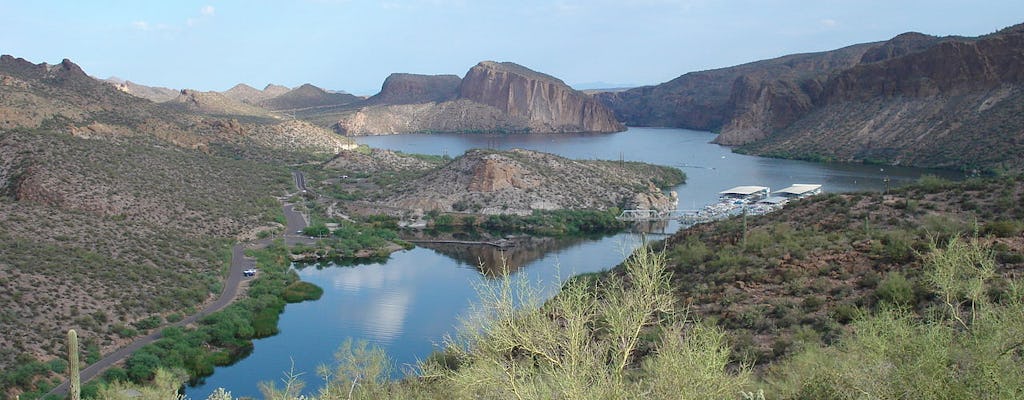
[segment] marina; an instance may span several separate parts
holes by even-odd
[[[752,215],[763,215],[780,209],[792,201],[816,195],[821,193],[822,184],[794,184],[772,194],[771,189],[765,186],[739,186],[719,192],[719,201],[695,210],[658,210],[654,209],[624,210],[616,219],[630,222],[678,220],[684,226],[705,223],[728,218],[732,216],[745,214]]]

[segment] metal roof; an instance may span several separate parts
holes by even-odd
[[[727,195],[731,194],[736,195],[749,195],[764,191],[768,191],[770,189],[768,187],[758,186],[738,186],[718,193],[721,195]]]
[[[790,194],[799,196],[819,189],[823,186],[819,184],[793,184],[792,186],[779,190],[775,191],[776,194]]]
[[[759,201],[758,203],[771,204],[780,204],[788,202],[790,199],[785,197],[777,196],[772,196]]]

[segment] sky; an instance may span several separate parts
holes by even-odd
[[[510,61],[559,78],[577,88],[658,84],[688,72],[725,67],[790,54],[829,50],[864,42],[882,41],[909,30],[934,35],[978,36],[1024,22],[1024,0],[729,0],[275,0],[200,0],[46,1],[0,0],[0,53],[51,64],[68,57],[95,78],[117,77],[145,85],[223,91],[241,82],[260,89],[270,83],[294,87],[308,82],[322,88],[364,95],[376,94],[386,76],[394,72],[462,75],[480,60]]]

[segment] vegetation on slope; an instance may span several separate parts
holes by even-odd
[[[228,262],[230,242],[263,229],[272,229],[282,215],[275,195],[292,184],[285,168],[260,163],[224,158],[169,146],[164,142],[143,138],[121,138],[117,140],[86,140],[48,131],[12,130],[0,132],[0,212],[4,223],[0,235],[0,337],[0,392],[11,394],[16,387],[27,389],[50,387],[60,381],[53,373],[61,367],[37,368],[64,353],[63,333],[72,328],[78,331],[87,352],[83,360],[89,362],[140,335],[200,308],[214,294],[219,293]],[[48,378],[37,382],[36,375]]]
[[[292,370],[282,387],[267,382],[260,386],[266,399],[411,399],[602,398],[705,399],[712,398],[759,399],[770,398],[803,399],[919,398],[932,399],[1017,398],[1024,393],[1024,281],[1000,279],[998,263],[982,240],[958,237],[934,244],[922,252],[923,291],[937,299],[935,308],[924,314],[915,313],[911,307],[892,304],[856,315],[850,327],[832,346],[808,344],[755,377],[749,369],[731,359],[727,332],[710,321],[693,317],[679,301],[664,254],[641,248],[616,273],[602,277],[586,276],[570,280],[555,298],[545,302],[527,287],[505,279],[482,289],[484,300],[455,338],[448,340],[443,350],[421,363],[416,374],[399,381],[388,381],[390,363],[384,353],[363,343],[345,342],[336,353],[336,364],[317,371],[326,383],[320,391],[304,394],[299,374]],[[233,399],[228,390],[220,390],[208,399]]]

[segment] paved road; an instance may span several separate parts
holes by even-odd
[[[255,260],[244,256],[244,250],[264,247],[274,240],[283,236],[279,236],[248,243],[236,243],[232,249],[232,257],[229,273],[219,297],[201,311],[178,322],[164,327],[178,327],[193,323],[207,315],[225,308],[236,298],[241,282],[247,278],[242,275],[244,270],[255,267]],[[126,346],[106,355],[105,357],[81,370],[80,375],[83,384],[100,375],[110,367],[126,359],[136,350],[159,339],[162,335],[157,331],[139,339]],[[283,210],[287,223],[283,238],[289,245],[297,243],[313,243],[311,239],[295,233],[307,226],[307,221],[305,216],[294,210],[292,204],[283,204]],[[70,382],[66,380],[43,396],[53,395],[66,396]],[[296,186],[301,190],[305,187],[304,177],[301,172],[294,172]]]

